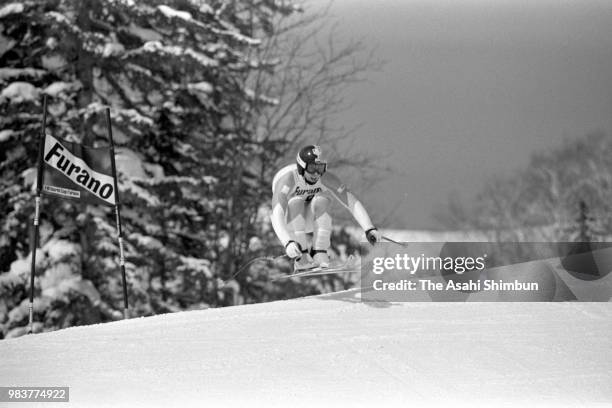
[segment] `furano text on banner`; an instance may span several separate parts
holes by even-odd
[[[116,201],[115,194],[114,180],[108,163],[110,159],[110,152],[108,148],[95,148],[69,142],[46,135],[43,158],[46,173],[44,178],[43,193],[71,199],[82,199],[93,204],[114,205]]]

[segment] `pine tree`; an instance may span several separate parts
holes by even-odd
[[[253,174],[252,163],[265,161],[272,149],[257,143],[252,129],[235,125],[245,108],[256,111],[276,101],[254,93],[244,85],[251,71],[269,69],[272,64],[252,59],[250,52],[271,29],[273,15],[295,11],[289,3],[269,0],[252,2],[183,0],[137,2],[130,0],[50,0],[12,3],[0,7],[0,109],[0,197],[2,238],[0,242],[0,315],[4,335],[19,335],[25,322],[24,306],[29,284],[27,262],[33,205],[32,195],[41,113],[41,94],[49,95],[48,133],[67,140],[95,146],[108,144],[102,111],[110,105],[117,156],[131,306],[136,315],[231,303],[225,289],[219,289],[218,283],[249,255],[248,240],[257,233],[257,213],[269,186]],[[36,321],[44,322],[44,330],[118,318],[121,305],[121,289],[114,217],[110,209],[44,199],[37,284]]]

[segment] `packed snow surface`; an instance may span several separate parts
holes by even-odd
[[[182,406],[202,407],[385,406],[411,407],[432,406],[612,406],[612,308],[610,303],[361,303],[359,291],[355,290],[288,301],[177,313],[82,327],[0,341],[0,386],[70,386],[70,407],[159,407]]]

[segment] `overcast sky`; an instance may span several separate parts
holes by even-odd
[[[460,191],[465,199],[477,192],[488,177],[526,166],[531,152],[556,146],[566,138],[578,137],[600,129],[612,135],[612,1],[578,0],[445,1],[441,0],[336,0],[331,12],[338,18],[341,35],[348,37],[363,37],[368,45],[377,47],[377,57],[387,61],[382,72],[369,74],[370,82],[353,87],[349,95],[356,104],[339,119],[348,125],[362,123],[355,137],[360,149],[390,154],[396,173],[361,198],[375,214],[383,214],[401,201],[401,208],[396,215],[396,223],[415,228],[437,228],[431,216],[432,210],[445,202],[452,191]]]

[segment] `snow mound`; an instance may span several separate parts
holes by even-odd
[[[0,341],[0,377],[14,385],[70,386],[70,403],[77,406],[138,407],[182,406],[187,407],[218,406],[280,407],[291,406],[517,406],[585,406],[612,402],[612,357],[611,352],[612,308],[609,303],[368,303],[360,302],[358,290],[302,299],[178,313],[82,327]]]

